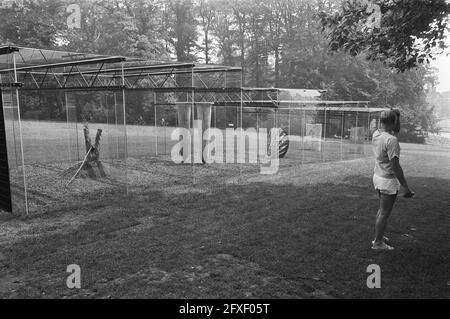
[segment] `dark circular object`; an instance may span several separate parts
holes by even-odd
[[[289,139],[288,134],[285,129],[280,128],[276,128],[276,131],[279,137],[279,148],[278,146],[279,152],[279,158],[284,158],[288,151],[289,147]],[[271,154],[272,144],[276,142],[276,138],[272,138],[272,130],[269,130],[268,135],[268,155],[270,156]]]

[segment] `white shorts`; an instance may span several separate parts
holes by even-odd
[[[381,177],[375,174],[374,174],[373,178],[373,182],[375,189],[375,190],[380,191],[380,193],[388,195],[397,195],[401,187],[401,185],[397,178],[387,178]]]

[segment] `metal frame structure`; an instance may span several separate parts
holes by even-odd
[[[175,106],[175,102],[192,103],[192,124],[194,121],[195,103],[202,102],[212,103],[215,124],[218,108],[224,108],[226,117],[226,108],[234,108],[232,116],[236,119],[236,127],[243,127],[244,112],[255,110],[263,110],[275,113],[273,126],[277,128],[281,114],[287,111],[290,118],[292,110],[324,112],[326,124],[327,114],[363,113],[371,114],[379,112],[383,109],[368,108],[368,101],[284,100],[283,92],[287,89],[273,88],[250,88],[242,86],[242,69],[238,67],[159,61],[150,61],[119,56],[109,56],[18,47],[5,46],[0,48],[0,90],[3,94],[7,93],[8,98],[3,107],[13,125],[14,149],[17,167],[23,180],[21,187],[25,195],[25,209],[28,214],[27,179],[26,164],[24,155],[19,92],[49,92],[54,91],[63,93],[67,119],[67,124],[74,122],[76,135],[79,136],[76,114],[76,108],[72,94],[79,92],[105,92],[114,98],[113,109],[116,127],[125,127],[119,134],[124,135],[115,137],[124,141],[124,157],[128,158],[127,137],[127,120],[126,95],[130,92],[148,92],[153,102],[154,114],[154,128],[159,127],[157,107],[167,108]],[[154,144],[156,155],[160,154],[158,148],[159,138],[156,134]],[[77,141],[76,158],[79,154],[80,148]],[[195,177],[195,166],[192,165],[193,180]],[[71,144],[71,139],[65,144]]]
[[[213,65],[207,65],[161,61],[151,61],[120,56],[109,56],[9,46],[2,46],[0,50],[0,87],[3,95],[10,97],[6,103],[4,111],[13,127],[9,135],[14,138],[15,166],[20,168],[23,179],[21,187],[25,195],[25,209],[28,214],[27,181],[26,163],[23,151],[23,145],[21,113],[19,96],[21,92],[49,92],[54,91],[63,93],[68,125],[70,120],[74,119],[76,107],[73,102],[72,94],[78,92],[104,92],[114,97],[114,111],[116,115],[116,126],[121,125],[126,126],[126,92],[139,91],[148,92],[153,95],[155,118],[154,126],[159,125],[156,121],[157,105],[157,95],[170,96],[175,94],[175,98],[185,102],[191,102],[193,111],[195,102],[212,102],[239,98],[242,85],[242,68]],[[123,123],[117,123],[117,117],[119,112],[123,118]],[[125,139],[125,158],[127,153],[126,146],[126,128],[122,139]],[[77,136],[80,131],[76,125]]]
[[[1,84],[10,83],[20,86],[22,90],[63,90],[67,91],[82,90],[145,90],[159,92],[189,92],[196,91],[202,94],[198,99],[203,100],[211,98],[211,93],[223,94],[239,92],[242,68],[213,65],[201,65],[190,63],[167,62],[142,60],[117,56],[106,56],[17,47],[0,47],[0,53],[8,54],[15,53],[17,57],[14,66],[6,68],[0,57],[0,74],[4,74]],[[7,76],[15,72],[17,76],[17,83]],[[230,82],[228,74],[235,74],[234,81]],[[192,79],[189,81],[177,81],[183,77]]]

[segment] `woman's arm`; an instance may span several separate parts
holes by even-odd
[[[394,157],[390,161],[396,177],[405,190],[406,192],[404,196],[407,197],[413,197],[414,193],[409,189],[409,186],[404,175],[404,173],[399,161],[399,157]]]

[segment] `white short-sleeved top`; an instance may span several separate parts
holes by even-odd
[[[400,158],[400,146],[397,137],[394,136],[386,132],[377,130],[373,133],[372,142],[373,150],[375,158],[375,164],[374,173],[379,176],[386,178],[395,178],[395,174],[392,166],[390,161],[395,157]]]

